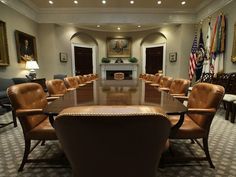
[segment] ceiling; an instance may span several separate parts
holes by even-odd
[[[157,0],[134,0],[134,4],[130,4],[130,0],[106,0],[106,4],[102,4],[102,0],[77,0],[78,4],[73,3],[74,0],[51,0],[55,3],[49,5],[48,0],[23,0],[24,2],[28,4],[32,3],[33,4],[38,8],[72,8],[76,7],[85,8],[163,8],[184,9],[192,9],[194,10],[200,8],[202,4],[206,5],[211,1],[207,0],[186,0],[186,4],[185,5],[181,5],[182,0],[162,0],[162,2],[159,6],[157,3]]]
[[[79,4],[75,4],[73,0],[52,0],[54,4],[49,4],[48,0],[1,0],[11,7],[23,14],[40,23],[53,23],[61,25],[73,25],[82,28],[100,31],[105,31],[114,32],[121,31],[119,32],[140,31],[155,28],[165,25],[187,23],[196,23],[198,13],[208,15],[216,9],[222,7],[233,0],[186,0],[186,5],[181,5],[182,0],[162,0],[161,5],[157,4],[157,0],[134,0],[134,4],[130,4],[130,0],[106,0],[106,4],[102,4],[102,0],[77,0]],[[205,10],[206,14],[201,12]],[[205,9],[209,7],[211,9]]]

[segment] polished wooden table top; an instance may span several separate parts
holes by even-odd
[[[100,105],[104,106],[121,105],[145,105],[156,106],[161,108],[166,114],[171,115],[175,115],[177,114],[182,115],[187,112],[187,108],[180,102],[167,93],[162,91],[159,91],[158,88],[154,87],[142,80],[97,80],[87,84],[74,90],[70,91],[63,96],[54,101],[47,106],[44,110],[45,113],[51,116],[59,115],[57,114],[65,108],[80,106]]]

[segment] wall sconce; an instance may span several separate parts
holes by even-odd
[[[28,61],[26,63],[25,69],[26,69],[30,70],[29,75],[30,79],[36,79],[36,73],[35,69],[39,69],[39,67],[36,61],[32,60]]]

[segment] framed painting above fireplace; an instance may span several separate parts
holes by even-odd
[[[116,58],[114,57],[121,58],[126,58],[131,57],[131,38],[107,38],[107,57],[110,58]]]

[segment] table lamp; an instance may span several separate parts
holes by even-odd
[[[32,60],[28,61],[26,63],[25,69],[29,69],[30,70],[29,75],[30,78],[35,79],[36,77],[36,73],[35,69],[39,69],[39,67],[36,61]]]

